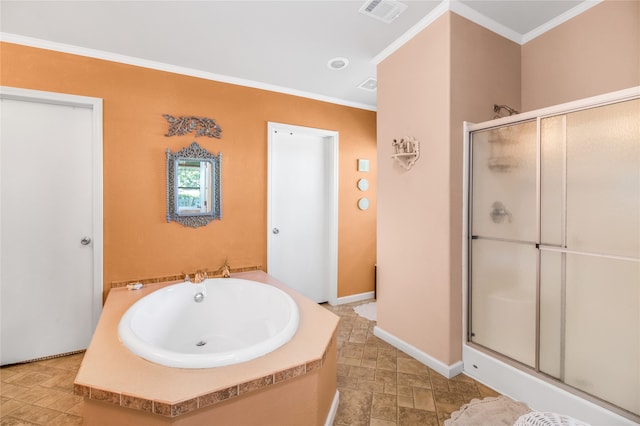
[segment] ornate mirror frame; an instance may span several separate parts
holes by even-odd
[[[222,153],[213,154],[202,148],[195,141],[188,147],[186,147],[174,153],[167,149],[166,154],[166,162],[167,176],[166,180],[167,198],[167,222],[176,221],[184,226],[196,228],[200,226],[206,226],[210,221],[222,218],[221,197],[221,171]],[[211,211],[204,213],[182,213],[178,211],[178,188],[177,169],[179,162],[187,160],[211,163],[211,168]]]

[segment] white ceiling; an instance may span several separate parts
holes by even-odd
[[[600,0],[493,0],[446,0],[442,1],[402,0],[409,8],[389,25],[357,12],[365,1],[314,1],[310,0],[280,1],[10,1],[1,0],[0,5],[0,27],[2,40],[109,59],[298,95],[375,110],[376,93],[356,88],[363,80],[376,75],[376,63],[443,12],[452,10],[518,43],[523,43],[595,4]],[[349,58],[348,68],[338,71],[329,69],[326,62],[337,56]]]

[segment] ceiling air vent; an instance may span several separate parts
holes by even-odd
[[[357,86],[358,88],[369,91],[376,91],[377,87],[377,81],[376,79],[372,77],[368,77],[368,78]]]
[[[363,6],[359,10],[359,12],[371,17],[382,21],[386,23],[389,23],[396,19],[407,7],[407,5],[395,0],[367,0]]]

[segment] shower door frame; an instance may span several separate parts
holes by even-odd
[[[542,250],[573,253],[562,247],[549,246],[541,244],[541,167],[540,163],[541,153],[540,123],[542,119],[622,102],[640,98],[640,86],[627,89],[480,123],[464,122],[463,197],[463,234],[462,238],[463,292],[463,356],[464,372],[469,375],[501,392],[541,410],[564,412],[575,417],[584,419],[588,414],[598,419],[605,419],[624,423],[627,421],[640,422],[639,416],[569,385],[554,377],[540,371],[540,263]],[[472,159],[473,151],[470,134],[482,130],[488,130],[536,120],[536,209],[537,213],[536,234],[536,282],[535,367],[530,367],[507,356],[471,341],[471,271],[472,181]],[[566,200],[566,177],[564,164],[562,180],[562,199]],[[563,239],[565,239],[566,223],[562,223]],[[563,207],[563,222],[566,222],[566,206]],[[502,375],[501,380],[493,380],[496,374]],[[562,149],[567,149],[565,140]],[[566,162],[566,151],[563,156]]]

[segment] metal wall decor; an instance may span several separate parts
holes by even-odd
[[[218,124],[212,119],[204,117],[186,116],[175,117],[164,113],[163,116],[169,123],[169,131],[164,135],[168,137],[177,135],[179,136],[194,132],[196,137],[201,136],[213,137],[220,139],[222,130]]]
[[[184,226],[196,228],[207,225],[210,221],[221,218],[222,214],[221,201],[221,167],[222,153],[213,154],[202,148],[194,141],[190,146],[173,153],[167,148],[166,158],[167,177],[166,181],[167,195],[167,222],[176,221]]]

